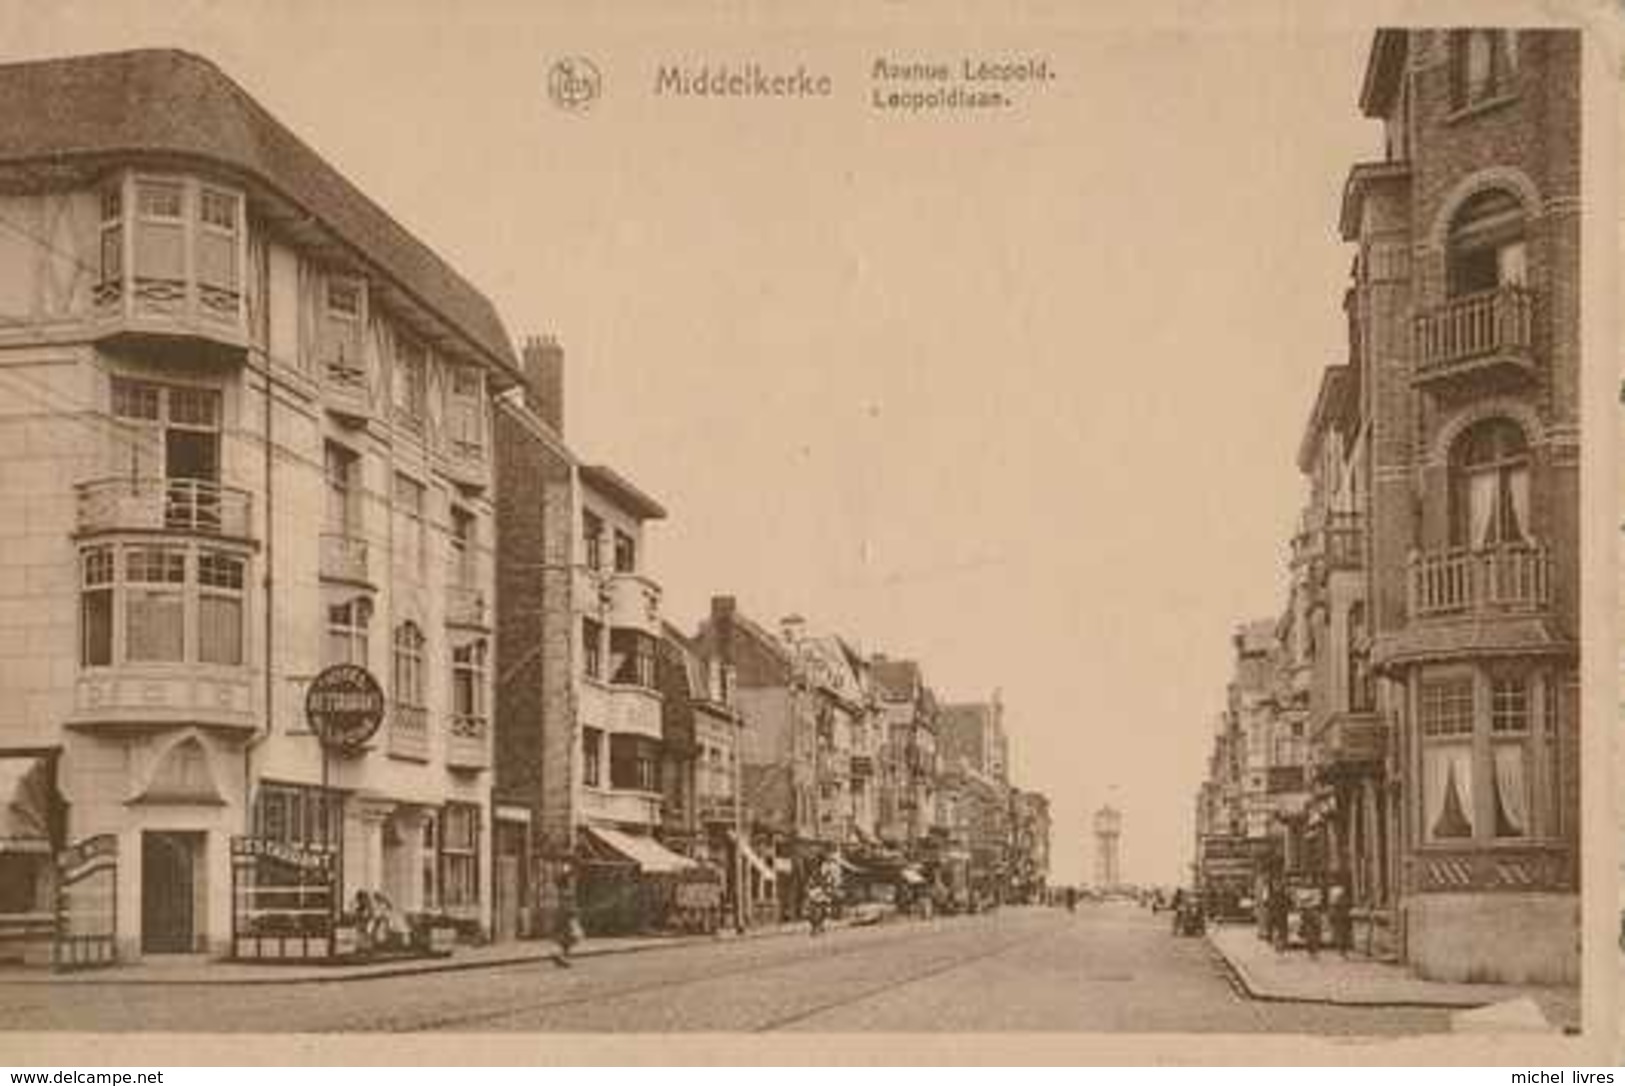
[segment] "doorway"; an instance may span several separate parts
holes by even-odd
[[[203,834],[198,832],[144,831],[142,835],[142,953],[193,953],[199,944],[196,923],[203,853]]]

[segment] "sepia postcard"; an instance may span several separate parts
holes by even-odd
[[[1094,6],[1034,3],[324,4],[0,2],[0,1062],[77,1063],[1088,1063],[1609,1063],[1620,1050],[1625,919],[1618,784],[1622,372],[1616,342],[1622,17],[1607,4]]]

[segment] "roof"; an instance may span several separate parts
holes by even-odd
[[[876,658],[871,661],[871,673],[875,687],[882,695],[895,700],[912,699],[922,684],[920,667],[915,661]]]
[[[149,49],[0,65],[0,159],[0,163],[98,164],[135,158],[190,159],[227,172],[265,189],[321,223],[341,241],[384,272],[407,295],[451,326],[473,350],[517,376],[518,368],[511,341],[491,301],[270,114],[208,59],[175,49]]]
[[[1317,397],[1299,447],[1297,463],[1301,472],[1308,473],[1312,471],[1316,452],[1321,437],[1328,428],[1344,424],[1358,388],[1349,365],[1330,365],[1324,370]]]
[[[1385,117],[1399,92],[1406,54],[1408,32],[1403,29],[1378,29],[1374,35],[1360,94],[1359,103],[1362,113],[1369,117]]]
[[[668,515],[664,507],[624,477],[606,465],[583,465],[579,470],[584,484],[599,492],[626,511],[643,520],[663,519]]]

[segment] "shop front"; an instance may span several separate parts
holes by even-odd
[[[577,907],[581,923],[587,935],[622,935],[642,932],[717,931],[723,922],[724,882],[720,868],[674,852],[652,836],[606,825],[589,824],[581,831],[577,857],[579,872]]]

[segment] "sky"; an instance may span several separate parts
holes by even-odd
[[[872,651],[917,659],[944,700],[1004,699],[1015,783],[1051,797],[1054,882],[1088,877],[1088,814],[1108,801],[1124,812],[1124,877],[1171,884],[1188,871],[1195,795],[1230,672],[1232,630],[1243,619],[1276,615],[1285,602],[1287,542],[1304,493],[1294,456],[1323,367],[1346,360],[1341,300],[1353,254],[1335,230],[1342,182],[1352,162],[1380,156],[1380,130],[1356,109],[1370,31],[1319,32],[1291,15],[1193,30],[1115,20],[1070,24],[1060,8],[1036,7],[1026,26],[986,24],[970,5],[837,7],[826,17],[749,4],[587,12],[578,5],[461,3],[454,12],[411,4],[68,3],[0,6],[0,61],[164,44],[203,53],[494,301],[514,338],[550,331],[566,348],[566,438],[588,460],[611,464],[670,509],[649,548],[669,619],[690,629],[719,593],[771,628],[791,611]],[[868,104],[874,60],[958,62],[960,57],[1047,58],[1057,77],[989,114],[896,115]],[[830,74],[836,93],[815,101],[685,100],[654,96],[659,65],[746,64]],[[588,56],[603,74],[603,96],[586,112],[564,112],[547,99],[547,69],[562,55]]]

